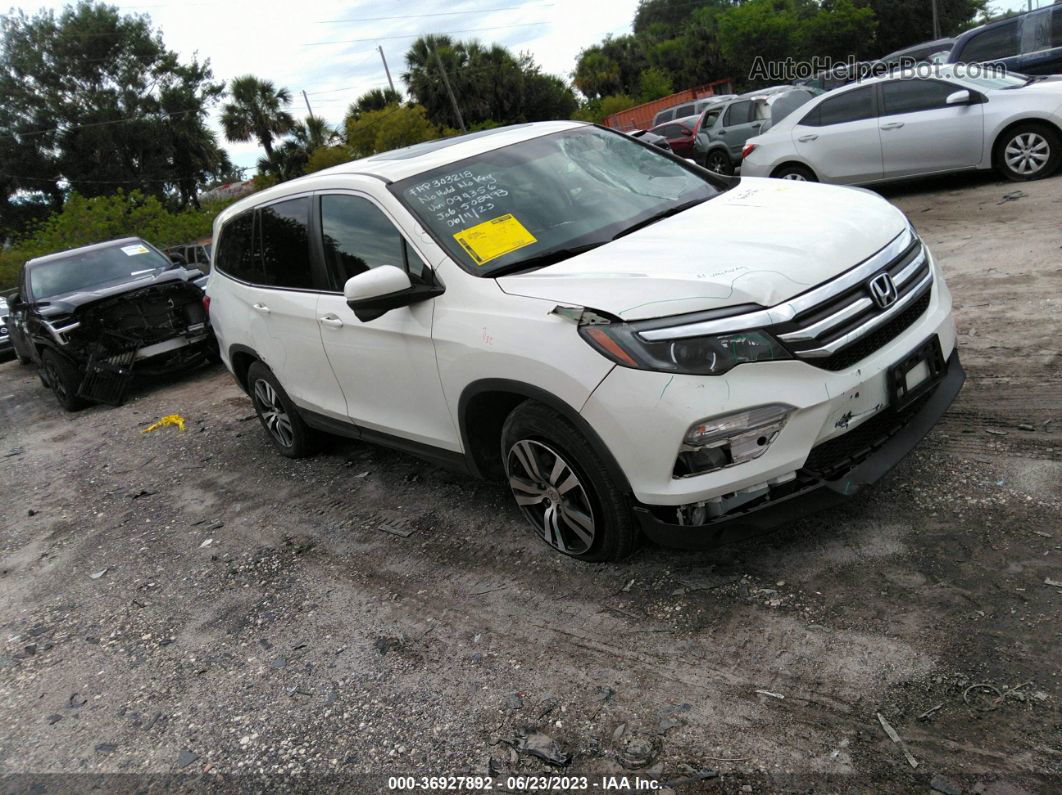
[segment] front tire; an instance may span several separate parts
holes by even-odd
[[[802,165],[793,163],[785,165],[779,168],[772,176],[776,178],[794,181],[798,181],[817,182],[818,180],[815,174],[808,168]]]
[[[279,453],[290,458],[299,458],[311,455],[316,451],[315,439],[311,430],[305,424],[294,405],[272,372],[262,362],[254,362],[249,368],[247,374],[247,384],[258,417],[270,440]]]
[[[42,380],[52,391],[61,407],[68,412],[75,412],[89,404],[77,394],[82,381],[82,376],[79,369],[75,363],[67,357],[49,348],[44,350],[41,356]]]
[[[1031,122],[1018,125],[1005,132],[996,142],[994,155],[996,167],[1001,175],[1012,181],[1029,181],[1045,178],[1057,170],[1062,154],[1062,137],[1052,128],[1044,124]]]
[[[628,556],[636,546],[637,532],[628,499],[620,485],[611,477],[601,459],[581,433],[562,415],[535,401],[526,401],[513,410],[502,427],[501,455],[510,487],[521,511],[543,540],[559,552],[584,561],[615,561]]]

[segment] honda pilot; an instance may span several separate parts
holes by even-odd
[[[903,214],[877,195],[849,188],[762,179],[728,179],[618,132],[576,122],[544,122],[490,130],[380,154],[277,185],[231,205],[214,222],[214,270],[208,287],[209,313],[225,363],[250,397],[271,443],[286,457],[307,456],[321,431],[389,445],[508,485],[517,506],[541,538],[561,553],[587,560],[614,560],[630,553],[642,533],[664,543],[695,548],[766,529],[856,492],[879,478],[912,449],[952,402],[962,384],[950,294],[930,252]]]

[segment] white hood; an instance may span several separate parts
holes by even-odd
[[[901,212],[873,193],[849,188],[783,180],[744,178],[738,186],[709,201],[588,252],[534,272],[501,277],[496,280],[504,292],[600,310],[630,320],[667,316],[743,304],[773,306],[840,274],[879,250],[904,230],[907,222]]]

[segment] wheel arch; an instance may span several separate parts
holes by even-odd
[[[990,151],[991,165],[997,166],[1000,148],[1006,135],[1019,126],[1030,124],[1038,124],[1050,128],[1062,141],[1062,127],[1056,122],[1051,119],[1039,116],[1026,116],[1010,120],[997,130],[991,142]]]
[[[489,480],[503,479],[504,473],[499,454],[502,427],[509,414],[520,404],[530,400],[540,403],[562,415],[581,433],[603,462],[607,471],[627,493],[631,493],[629,481],[608,448],[594,429],[576,409],[558,397],[537,386],[509,379],[482,379],[465,386],[458,403],[458,420],[462,443],[470,470],[477,476]]]
[[[806,162],[791,157],[784,160],[771,168],[769,175],[773,179],[783,168],[790,166],[796,166],[810,171],[819,180],[819,176],[816,170]]]
[[[245,392],[249,391],[247,381],[247,373],[251,365],[255,362],[265,362],[254,349],[244,345],[234,344],[229,347],[229,360],[232,373],[237,382]]]

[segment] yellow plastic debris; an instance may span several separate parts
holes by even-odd
[[[185,425],[186,419],[176,414],[163,417],[158,421],[142,431],[148,433],[165,426],[177,426],[181,431],[185,430]]]

